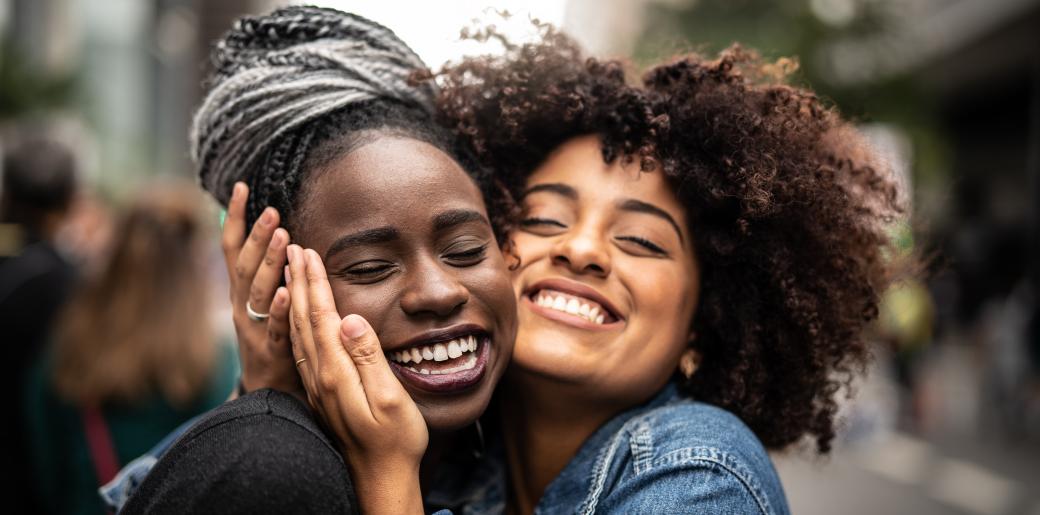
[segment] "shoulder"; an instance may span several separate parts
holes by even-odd
[[[609,463],[603,463],[604,471],[617,480],[612,490],[621,494],[614,501],[640,503],[635,505],[623,504],[626,509],[645,508],[649,498],[668,499],[675,503],[689,504],[715,512],[758,513],[769,515],[787,513],[786,502],[780,482],[768,454],[756,436],[739,418],[720,408],[686,399],[676,399],[669,403],[646,411],[628,420],[617,433],[604,455],[612,455]]]
[[[190,429],[163,455],[124,508],[125,513],[153,512],[234,513],[273,513],[294,511],[342,513],[355,511],[356,503],[346,466],[334,447],[303,404],[289,395],[271,390],[261,390],[224,404],[210,412]]]
[[[679,399],[648,411],[634,418],[625,425],[624,431],[633,436],[653,438],[656,452],[667,454],[689,448],[715,448],[746,461],[771,466],[767,452],[753,432],[737,417],[731,413],[715,406],[686,399]]]

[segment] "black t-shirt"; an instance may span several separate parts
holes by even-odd
[[[272,390],[259,390],[216,408],[185,433],[160,459],[120,513],[187,513],[254,514],[317,513],[328,514],[359,513],[356,497],[345,462],[305,405],[290,395]]]

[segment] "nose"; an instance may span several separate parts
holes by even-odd
[[[584,227],[574,226],[570,232],[559,238],[552,249],[552,263],[557,266],[567,267],[573,274],[587,274],[599,277],[607,277],[611,271],[611,263],[605,240],[604,232],[596,226],[590,224]]]
[[[406,292],[402,295],[400,303],[403,311],[410,315],[431,314],[440,317],[449,316],[457,310],[469,300],[469,291],[448,268],[448,266],[436,259],[425,259],[411,270],[408,276],[409,283],[406,287]]]

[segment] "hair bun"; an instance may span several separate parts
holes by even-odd
[[[294,6],[276,10],[268,15],[242,17],[216,46],[213,57],[215,69],[206,98],[196,113],[191,134],[192,156],[197,164],[201,185],[223,203],[227,203],[233,183],[240,180],[251,183],[256,159],[267,151],[280,136],[315,119],[360,102],[378,100],[406,104],[432,114],[437,91],[430,80],[417,85],[409,81],[413,73],[426,68],[421,59],[389,29],[363,17],[327,8]]]

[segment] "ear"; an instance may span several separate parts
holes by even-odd
[[[699,367],[701,362],[702,356],[699,352],[694,349],[686,349],[681,356],[679,362],[679,370],[687,379],[691,378]]]

